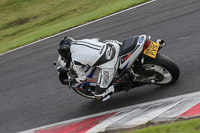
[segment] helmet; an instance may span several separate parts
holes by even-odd
[[[61,40],[58,45],[58,52],[62,58],[63,58],[65,62],[70,62],[71,60],[71,56],[70,47],[73,41],[74,43],[75,41],[73,38],[65,36],[64,39]]]

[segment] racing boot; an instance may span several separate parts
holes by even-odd
[[[100,100],[105,101],[109,99],[112,94],[115,90],[113,85],[108,88],[100,88],[99,84],[98,86],[97,84],[94,94],[97,100]]]

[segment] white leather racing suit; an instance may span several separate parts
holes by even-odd
[[[120,43],[119,42],[110,40],[111,41],[105,41],[104,43],[100,42],[96,39],[84,39],[82,40],[78,40],[72,44],[70,50],[73,64],[73,68],[76,72],[78,76],[79,77],[75,79],[79,82],[86,80],[87,78],[86,74],[82,66],[84,65],[91,66],[96,66],[100,68],[101,70],[99,74],[97,85],[98,87],[96,88],[98,92],[95,92],[96,94],[97,95],[105,92],[106,90],[104,89],[108,88],[115,74],[118,67],[118,56],[120,47]]]

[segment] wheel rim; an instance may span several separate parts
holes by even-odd
[[[95,99],[95,96],[94,95],[90,96],[92,95],[88,95],[81,91],[75,88],[73,88],[76,92],[83,96],[91,99]]]
[[[153,70],[158,73],[162,75],[163,77],[162,81],[155,82],[155,84],[166,84],[172,81],[172,74],[165,68],[161,66],[153,64],[144,64],[143,67],[145,70]]]

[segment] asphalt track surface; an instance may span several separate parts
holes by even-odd
[[[8,133],[17,132],[30,129],[41,126],[92,114],[146,102],[199,91],[200,73],[199,69],[200,67],[200,22],[200,0],[158,0],[152,3],[117,15],[66,33],[18,50],[1,56],[0,57],[0,133]],[[151,35],[153,39],[162,38],[167,42],[167,47],[161,50],[160,52],[172,58],[177,63],[180,68],[181,73],[180,78],[177,83],[171,86],[162,87],[153,85],[137,88],[128,92],[129,93],[124,92],[113,95],[111,99],[105,102],[98,102],[84,98],[59,83],[56,70],[52,66],[52,62],[57,59],[58,53],[57,55],[56,46],[59,40],[65,35],[69,35],[77,39],[97,37],[101,38],[102,40],[109,39],[115,39],[121,41],[126,38],[140,34],[144,34]]]

